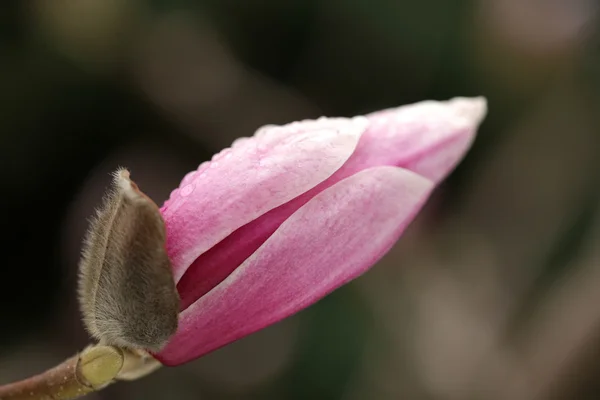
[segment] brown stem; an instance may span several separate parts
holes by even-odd
[[[61,400],[74,399],[103,388],[118,380],[131,380],[140,378],[156,370],[161,365],[145,351],[126,350],[111,346],[98,345],[89,347],[78,355],[68,359],[59,365],[41,374],[18,382],[0,386],[0,400]]]
[[[78,376],[77,367],[79,356],[75,356],[65,361],[59,365],[43,373],[21,381],[3,386],[0,386],[0,400],[23,400],[72,399],[84,395],[93,391],[93,388],[83,383]]]

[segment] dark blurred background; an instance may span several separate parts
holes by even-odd
[[[350,116],[422,100],[481,95],[488,97],[489,111],[472,151],[436,194],[396,247],[369,273],[297,315],[183,367],[163,369],[143,380],[115,385],[89,399],[375,399],[455,400],[600,399],[600,69],[598,5],[594,0],[201,0],[3,0],[0,6],[0,154],[3,272],[0,300],[0,384],[43,371],[84,347],[89,341],[79,321],[75,290],[80,243],[89,217],[99,202],[113,170],[126,165],[141,188],[160,205],[184,175],[239,136],[249,136],[261,125],[322,116]]]

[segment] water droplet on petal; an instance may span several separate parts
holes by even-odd
[[[166,200],[162,208],[163,210],[163,211],[167,209],[170,205],[170,204],[173,200],[178,194],[179,190],[179,188],[175,188],[177,189],[172,190],[167,201]]]
[[[213,160],[223,159],[230,158],[227,156],[230,156],[231,150],[232,149],[228,148],[223,150],[214,157],[213,156]]]
[[[197,171],[190,171],[192,172],[187,173],[182,180],[181,183],[182,184],[184,185],[189,183],[193,178]]]
[[[198,168],[197,171],[198,174],[200,174],[206,170],[209,166],[210,162],[208,161],[204,161],[206,162],[201,163]]]
[[[367,117],[363,116],[358,116],[353,118],[353,122],[361,124],[367,124],[369,121]]]
[[[241,147],[249,141],[249,138],[245,137],[240,137],[242,138],[235,139],[232,144],[231,148],[237,148]]]
[[[272,130],[278,126],[271,124],[268,125],[265,125],[259,128],[254,135],[255,137],[259,138],[264,136]]]
[[[188,184],[181,189],[181,196],[184,197],[188,196],[194,191],[195,187],[193,184]]]

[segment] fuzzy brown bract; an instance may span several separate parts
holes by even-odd
[[[127,170],[119,169],[113,175],[112,186],[96,216],[91,222],[84,244],[79,268],[80,272],[78,292],[83,321],[90,334],[102,343],[129,348],[139,348],[155,351],[160,350],[177,329],[180,300],[173,279],[170,262],[165,249],[166,232],[164,222],[156,204],[138,189],[137,185],[131,181]]]

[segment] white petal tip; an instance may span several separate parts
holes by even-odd
[[[455,110],[458,115],[467,119],[473,124],[478,125],[481,123],[487,114],[487,99],[481,95],[477,97],[456,97],[448,101],[448,104]]]

